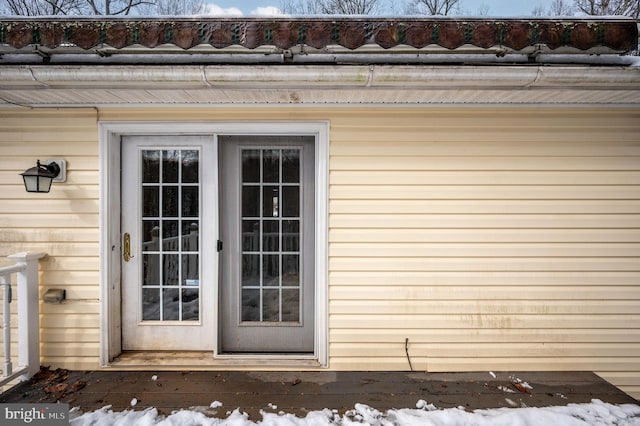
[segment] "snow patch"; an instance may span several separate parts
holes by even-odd
[[[533,389],[534,388],[525,381],[521,381],[519,378],[516,383],[523,387],[524,388],[528,389],[533,390]]]
[[[417,426],[426,425],[441,426],[464,425],[492,425],[500,426],[523,425],[561,425],[565,426],[582,425],[635,426],[640,425],[640,406],[633,404],[615,405],[596,400],[586,404],[570,404],[566,406],[535,408],[507,408],[475,410],[470,412],[460,408],[427,410],[421,409],[396,409],[382,412],[363,404],[358,404],[342,416],[335,410],[327,409],[309,412],[305,417],[297,417],[291,414],[283,413],[276,414],[263,412],[261,421],[252,422],[246,413],[242,413],[237,409],[230,413],[226,419],[206,417],[203,413],[189,410],[176,411],[166,417],[159,414],[156,408],[151,408],[141,411],[127,410],[120,412],[113,412],[110,405],[95,411],[82,414],[76,409],[71,410],[70,426],[110,425],[127,426],[194,426],[198,425],[207,426],[348,426],[360,425],[381,426]],[[515,406],[515,402],[506,398],[508,404]],[[425,401],[423,407],[430,406]],[[421,405],[420,400],[416,406]]]
[[[500,385],[496,387],[498,388],[498,389],[506,393],[514,393],[517,392],[512,389],[502,385]]]
[[[427,401],[420,399],[416,404],[416,408],[419,410],[433,411],[437,410],[437,408],[434,404],[430,404],[426,402]]]
[[[525,381],[524,381],[519,378],[512,376],[510,378],[512,382],[513,386],[521,392],[527,393],[530,394],[529,390],[533,390],[533,387]]]

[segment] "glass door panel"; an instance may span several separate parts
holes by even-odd
[[[300,148],[290,149],[256,149],[248,148],[241,151],[242,165],[242,241],[243,275],[241,317],[242,321],[254,322],[300,322],[300,258],[299,245],[290,242],[299,240],[299,227],[291,226],[291,222],[300,222],[300,195]]]
[[[200,278],[199,265],[199,226],[200,218],[199,195],[200,188],[199,175],[200,154],[199,150],[162,150],[150,149],[141,151],[141,156],[143,207],[142,213],[141,252],[143,258],[142,301],[142,320],[147,321],[196,321],[200,320],[199,311]]]

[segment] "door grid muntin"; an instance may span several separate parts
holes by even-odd
[[[200,320],[201,289],[200,272],[200,227],[201,221],[200,150],[196,148],[173,149],[149,148],[140,151],[141,182],[140,189],[141,204],[140,237],[142,262],[141,273],[141,321],[146,322],[177,322],[190,324]]]
[[[302,295],[301,277],[302,267],[302,235],[300,231],[302,227],[302,180],[301,159],[302,151],[300,147],[242,147],[241,152],[241,251],[242,255],[240,295],[240,325],[270,325],[283,324],[292,325],[301,323]]]

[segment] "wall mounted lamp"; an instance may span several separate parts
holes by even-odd
[[[49,193],[51,185],[54,180],[64,182],[66,179],[66,161],[59,159],[52,159],[46,161],[45,165],[42,165],[38,159],[35,167],[30,168],[21,174],[23,177],[26,192]]]

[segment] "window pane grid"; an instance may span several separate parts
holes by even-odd
[[[299,227],[301,206],[300,185],[299,148],[288,149],[272,148],[242,149],[242,205],[241,212],[243,266],[242,281],[242,298],[241,321],[258,322],[300,322],[300,238]],[[290,276],[285,280],[285,273]]]
[[[199,182],[200,154],[198,150],[142,150],[142,194],[150,193],[149,197],[143,195],[142,240],[143,273],[142,304],[142,319],[146,321],[199,321],[199,296],[200,286],[199,259],[200,187]]]

